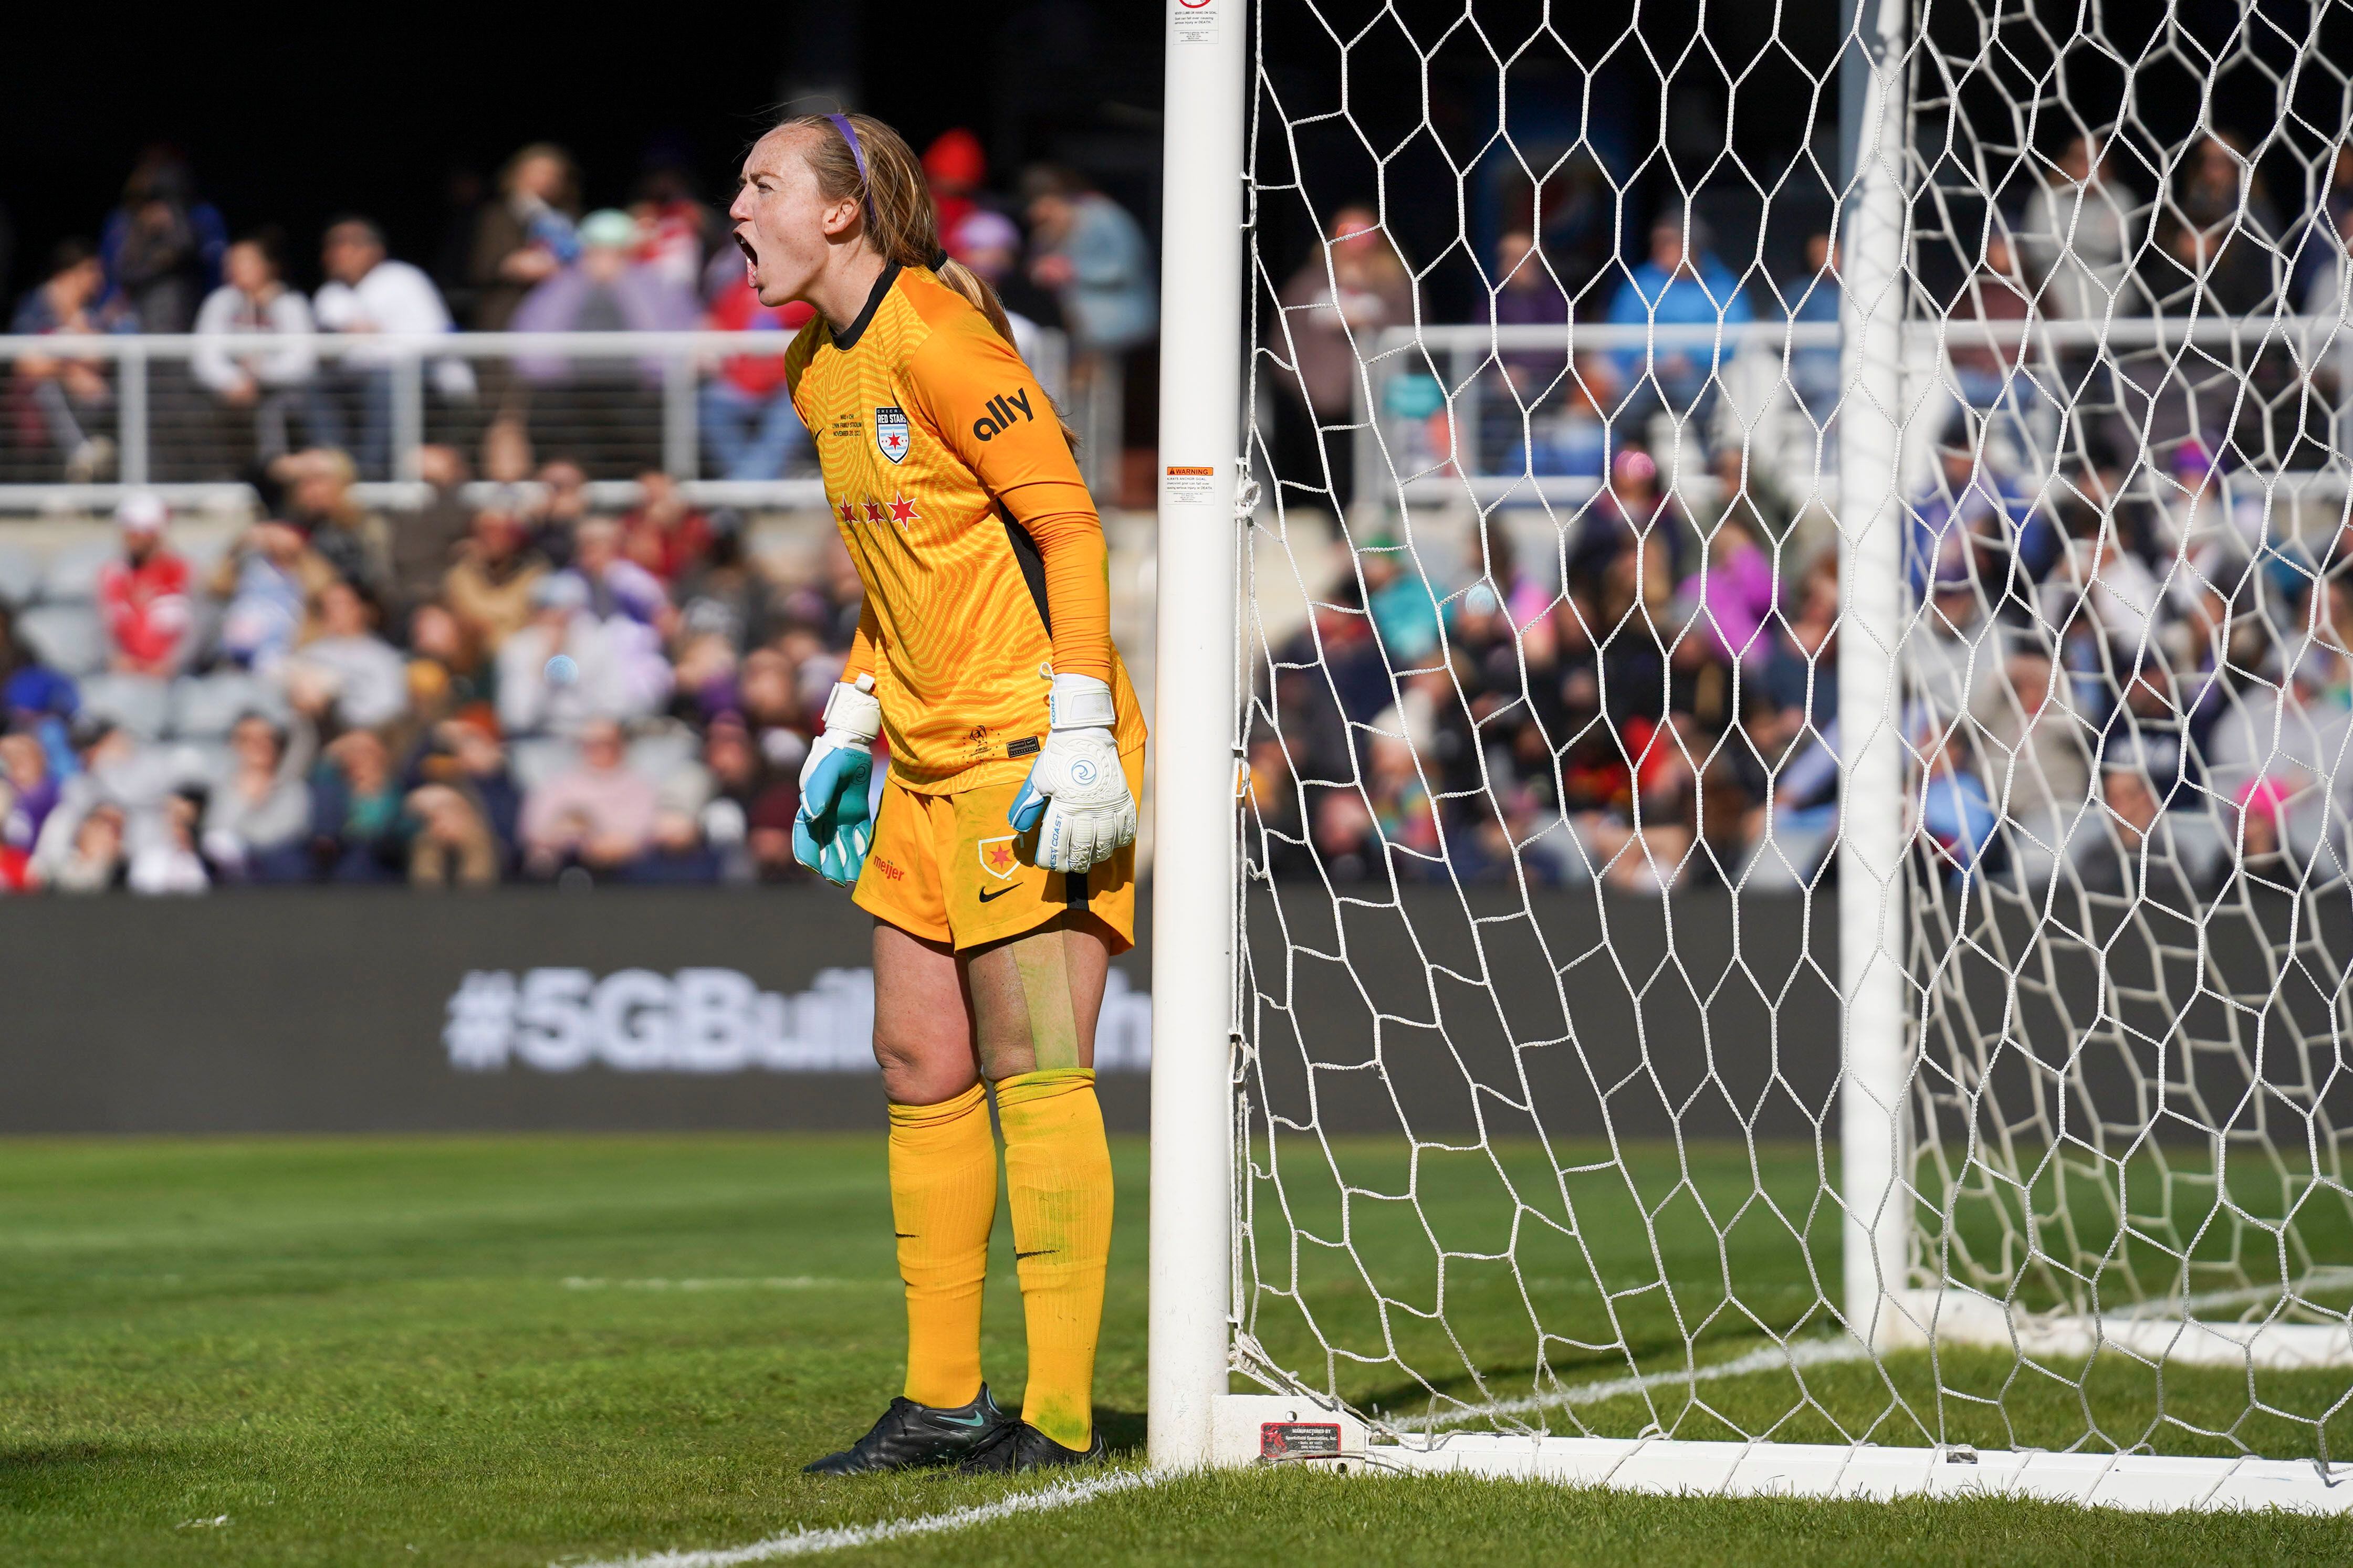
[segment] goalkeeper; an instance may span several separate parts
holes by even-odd
[[[860,628],[802,774],[795,852],[874,915],[875,1048],[890,1105],[890,1177],[910,1341],[903,1391],[864,1437],[807,1468],[835,1474],[954,1463],[976,1470],[1023,1470],[1101,1458],[1091,1394],[1113,1209],[1112,1175],[1091,1065],[1108,959],[1134,942],[1134,836],[1145,729],[1109,633],[1105,539],[1058,414],[1018,354],[994,293],[939,250],[936,213],[916,158],[898,133],[865,115],[787,120],[754,146],[730,216],[762,302],[806,301],[817,310],[785,360],[793,403],[815,439],[828,498],[865,590]],[[994,1086],[1027,1329],[1029,1373],[1018,1418],[1000,1411],[981,1378],[981,1299],[998,1181],[984,1081]],[[888,774],[870,816],[873,742],[888,740]]]

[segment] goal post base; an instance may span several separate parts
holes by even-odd
[[[1305,1398],[1229,1394],[1216,1400],[1214,1465],[1303,1464],[1356,1474],[1458,1475],[1588,1486],[1654,1495],[1809,1498],[1882,1501],[1905,1497],[1990,1496],[2145,1511],[2277,1509],[2304,1513],[2353,1513],[2353,1464],[2323,1467],[2314,1461],[1892,1447],[1453,1434],[1420,1445],[1372,1440],[1360,1421]]]

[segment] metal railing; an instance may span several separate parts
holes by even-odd
[[[1384,329],[1366,347],[1356,385],[1351,461],[1356,498],[1388,504],[1578,507],[1600,489],[1600,471],[1557,473],[1540,447],[1548,433],[1574,422],[1644,440],[1660,415],[1692,438],[1680,457],[1655,452],[1667,482],[1700,500],[1715,493],[1703,462],[1710,444],[1747,430],[1751,461],[1777,470],[1785,490],[1836,506],[1837,463],[1826,446],[1816,463],[1815,426],[1798,411],[1811,392],[1823,425],[1843,392],[1843,329],[1839,322],[1768,321],[1697,326],[1430,324]],[[2171,384],[2242,382],[2267,355],[2294,378],[2327,380],[2332,416],[2316,433],[2327,457],[2321,464],[2267,475],[2285,489],[2323,498],[2344,496],[2353,458],[2353,323],[2334,316],[2267,315],[2238,317],[2119,317],[2106,321],[1945,319],[1905,323],[1906,452],[1929,446],[1945,422],[1930,395],[1952,385],[1951,352],[1989,351],[2050,386],[2052,369],[2073,359],[2152,369]],[[1707,393],[1697,428],[1651,400],[1631,423],[1612,411],[1577,407],[1575,367],[1598,358],[1630,385],[1645,365],[1677,354],[1695,363]],[[1540,384],[1515,394],[1502,375],[1513,364],[1538,366]]]
[[[647,470],[665,472],[699,502],[770,509],[821,508],[825,502],[807,439],[783,393],[780,363],[770,389],[759,370],[788,351],[792,335],[776,331],[338,334],[0,336],[0,513],[108,508],[131,488],[155,490],[178,506],[249,505],[248,474],[280,450],[331,445],[353,455],[364,502],[398,507],[423,500],[419,449],[437,445],[459,448],[478,474],[486,470],[486,442],[527,468],[560,456],[581,465],[597,499],[618,499]],[[1118,426],[1091,402],[1119,395],[1117,377],[1073,377],[1066,338],[1048,331],[1037,374],[1083,430]],[[1091,484],[1116,479],[1117,452],[1082,451]],[[226,364],[249,365],[250,395],[235,396],[218,385]],[[259,362],[275,361],[276,381]]]

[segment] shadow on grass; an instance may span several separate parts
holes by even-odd
[[[1097,1407],[1093,1413],[1094,1421],[1113,1456],[1131,1454],[1141,1457],[1145,1447],[1147,1435],[1147,1419],[1143,1412],[1116,1411]]]

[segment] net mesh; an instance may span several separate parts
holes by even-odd
[[[2342,1458],[2353,1346],[2353,1203],[2340,1142],[2348,1106],[2348,445],[2353,6],[2188,9],[2127,21],[2094,7],[1982,0],[1912,5],[1881,77],[1900,98],[1902,371],[1866,387],[1848,344],[1841,234],[1873,167],[1838,135],[1860,117],[1878,6],[1846,29],[1768,8],[1268,0],[1260,9],[1248,174],[1253,301],[1246,496],[1235,1368],[1273,1389],[1335,1396],[1406,1442],[1461,1429]],[[1841,735],[1874,722],[1902,736],[1905,1270],[1866,1331],[1841,1284],[1840,903],[1842,822],[1893,803],[1841,801]],[[1889,712],[1840,714],[1841,560],[1865,525],[1901,530],[1902,609]],[[1894,516],[1841,510],[1841,414],[1875,397],[1897,426]]]

